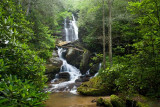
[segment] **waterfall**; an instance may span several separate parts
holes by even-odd
[[[64,23],[65,37],[66,42],[67,41],[71,41],[71,42],[79,39],[78,36],[78,29],[74,15],[72,13],[72,20],[66,19],[65,18]]]
[[[102,63],[99,63],[98,70],[99,71],[101,68]],[[92,77],[96,77],[98,74],[98,72],[97,73]]]
[[[64,23],[65,35],[66,39],[65,37],[66,41],[69,41],[68,31],[66,19],[65,19]]]
[[[78,27],[77,27],[75,18],[73,14],[72,15],[73,19],[72,24],[74,29],[75,37],[74,37],[76,41],[78,38]]]
[[[61,91],[65,91],[69,92],[68,91],[75,94],[77,90],[77,85],[76,87],[75,80],[77,80],[81,75],[80,70],[73,66],[67,63],[66,58],[65,60],[64,55],[66,51],[66,49],[58,47],[57,46],[58,50],[58,55],[61,61],[63,62],[59,73],[55,75],[55,77],[51,82],[51,86],[52,86],[48,91],[58,92]],[[74,15],[72,15],[72,20],[65,19],[64,22],[65,39],[67,41],[72,41],[70,42],[77,40],[78,40],[78,29]],[[62,74],[65,73],[65,75],[69,75],[69,81],[65,80],[66,81],[61,81],[60,78],[60,74]],[[58,84],[57,82],[58,80]],[[67,78],[68,80],[68,77]]]
[[[53,82],[52,87],[49,91],[53,91],[54,89],[54,92],[59,92],[59,90],[63,89],[63,91],[69,91],[75,94],[76,93],[76,89],[77,89],[75,85],[74,85],[72,89],[69,89],[68,85],[73,84],[74,84],[76,79],[78,79],[79,76],[81,76],[80,70],[73,66],[67,63],[67,61],[63,58],[63,54],[67,51],[66,50],[62,48],[58,48],[58,54],[60,59],[63,63],[61,67],[60,72],[65,72],[69,73],[70,77],[70,80],[68,81],[63,82],[56,84],[55,81],[59,79],[59,77],[57,73],[55,76],[55,80],[54,78],[51,82],[52,84]]]
[[[63,64],[62,64],[60,72],[68,72],[70,75],[70,81],[71,81],[75,82],[76,78],[77,80],[80,75],[81,75],[79,69],[78,69],[75,67],[67,63],[67,62],[63,57],[63,53],[67,50],[65,50],[62,48],[58,48],[58,54],[60,59],[62,60]]]

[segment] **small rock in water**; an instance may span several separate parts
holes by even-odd
[[[94,99],[90,102],[95,103],[97,101]]]

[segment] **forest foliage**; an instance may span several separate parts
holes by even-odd
[[[113,58],[113,66],[110,68],[109,63],[108,56],[106,62],[108,66],[107,66],[105,70],[100,70],[98,76],[100,76],[102,83],[97,83],[97,86],[101,85],[100,89],[105,86],[107,92],[108,88],[113,89],[112,93],[122,93],[127,95],[132,94],[138,93],[143,95],[155,97],[160,97],[160,88],[158,84],[160,83],[160,74],[159,76],[160,68],[160,47],[160,11],[160,2],[157,0],[142,0],[141,2],[138,0],[130,0],[132,1],[125,0],[121,0],[121,2],[118,0],[114,0],[112,3],[112,24]],[[81,1],[81,6],[77,7],[78,11],[79,20],[79,29],[81,33],[81,40],[88,48],[90,51],[98,53],[102,53],[102,2],[94,0],[87,0],[85,1]],[[107,35],[108,27],[108,6],[106,5],[106,33]],[[89,89],[95,88],[95,84],[94,87],[92,87],[88,82],[86,86]],[[95,79],[90,80],[91,85],[95,81],[97,81],[96,77]],[[79,88],[79,92],[82,92],[83,88],[82,89],[83,85]],[[107,45],[108,47],[108,39],[106,39]],[[107,4],[107,0],[106,0],[106,4]]]
[[[78,20],[80,42],[84,44],[84,46],[92,52],[102,55],[102,13],[103,3],[99,0],[48,0],[47,2],[44,0],[1,0],[0,5],[0,106],[6,107],[10,106],[17,107],[22,107],[41,106],[47,97],[47,95],[43,89],[47,80],[45,74],[45,68],[44,64],[48,58],[52,55],[52,51],[55,46],[55,41],[61,34],[64,18],[71,17],[72,13],[75,15]],[[127,95],[137,93],[148,96],[160,97],[160,44],[160,4],[159,0],[120,0],[112,0],[112,27],[113,65],[111,68],[109,65],[108,57],[106,57],[106,62],[107,66],[105,70],[100,70],[98,77],[92,79],[80,87],[79,90],[83,93],[90,95],[96,93],[96,95],[106,93],[108,89],[110,94],[119,92]],[[105,21],[106,35],[108,30],[108,11],[107,0],[105,0]],[[108,39],[106,39],[106,49],[108,53]],[[82,91],[86,89],[87,86],[87,92]],[[95,56],[94,59],[100,59]],[[93,93],[88,90],[91,90]]]
[[[47,79],[45,75],[45,67],[44,65],[46,61],[52,54],[53,49],[55,46],[55,40],[56,36],[60,33],[61,25],[60,25],[63,18],[59,12],[63,12],[60,6],[51,8],[59,2],[53,1],[49,2],[54,5],[49,6],[48,2],[44,2],[43,0],[23,0],[25,1],[19,0],[1,0],[0,5],[0,106],[7,107],[26,107],[41,106],[46,99],[47,98],[47,94],[44,90]]]

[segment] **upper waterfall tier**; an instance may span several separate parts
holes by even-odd
[[[65,19],[64,22],[65,38],[65,40],[68,41],[73,41],[78,40],[78,29],[74,15],[72,13],[72,20]]]

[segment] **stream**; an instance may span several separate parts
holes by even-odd
[[[87,96],[83,96],[74,94],[67,92],[60,92],[58,93],[54,93],[49,96],[49,100],[47,100],[46,104],[47,106],[45,107],[97,107],[96,104],[96,102],[92,102],[92,101],[97,99],[98,97]]]

